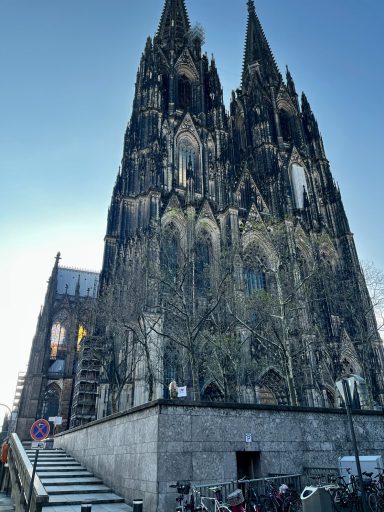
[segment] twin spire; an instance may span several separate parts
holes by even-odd
[[[183,44],[186,34],[190,29],[190,23],[188,13],[185,4],[185,0],[166,0],[161,17],[157,33],[157,37],[164,43],[168,44],[171,42]]]
[[[274,81],[280,81],[280,74],[276,63],[263,29],[256,12],[255,6],[253,0],[247,0],[248,15],[243,65],[242,82],[243,84],[248,73],[249,67],[253,65],[259,65],[260,74],[269,81],[271,79]]]
[[[247,75],[249,67],[253,65],[258,65],[262,76],[268,80],[279,81],[281,76],[258,17],[255,10],[254,0],[247,0],[248,16],[244,55],[242,80],[243,84]],[[185,0],[165,0],[165,2],[158,29],[157,36],[162,43],[166,46],[172,47],[184,44],[186,35],[191,27],[187,10],[185,4]]]

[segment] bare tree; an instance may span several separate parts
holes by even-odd
[[[383,339],[384,337],[384,273],[382,270],[375,266],[373,262],[363,261],[361,265],[370,297],[371,305],[367,307],[366,315],[373,311],[375,315],[377,323],[377,328]]]
[[[234,307],[229,303],[227,307],[229,312],[237,321],[244,331],[257,345],[257,357],[264,358],[280,367],[287,383],[290,405],[298,405],[298,395],[295,383],[295,373],[297,377],[297,360],[309,348],[302,344],[303,337],[310,332],[307,317],[307,305],[305,297],[309,295],[309,288],[313,286],[316,273],[316,267],[299,269],[298,265],[293,266],[286,253],[286,233],[282,227],[272,230],[267,230],[264,225],[263,234],[268,242],[269,255],[264,260],[262,269],[268,284],[267,288],[261,287],[244,293],[242,300]],[[253,259],[257,259],[257,252],[248,254]],[[309,329],[304,329],[307,324]]]
[[[158,307],[163,317],[163,327],[160,331],[157,326],[152,326],[153,330],[164,340],[164,354],[170,363],[179,367],[183,380],[189,382],[192,393],[192,399],[201,399],[200,386],[200,381],[203,375],[207,355],[206,334],[213,314],[219,307],[225,295],[230,273],[228,268],[221,272],[219,277],[213,275],[212,268],[220,266],[221,262],[211,261],[200,268],[203,274],[200,278],[196,274],[196,251],[185,252],[178,247],[178,257],[176,266],[173,254],[162,254],[162,263],[156,275],[157,282],[161,293]],[[201,278],[201,288],[195,284]]]
[[[106,287],[98,300],[97,311],[97,323],[94,335],[87,338],[83,343],[84,347],[82,359],[94,360],[98,362],[100,369],[101,382],[108,386],[112,414],[118,412],[121,393],[128,383],[132,383],[136,368],[142,358],[142,353],[133,332],[126,323],[124,307],[116,301],[116,296],[111,288]]]

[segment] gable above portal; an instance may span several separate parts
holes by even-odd
[[[216,227],[218,226],[217,221],[214,215],[211,207],[208,201],[204,200],[197,218],[197,222],[198,221],[203,219],[212,221],[215,225]]]
[[[306,169],[306,166],[303,159],[298,150],[296,147],[297,146],[293,146],[291,154],[288,165],[289,168],[292,164],[297,164],[305,169]]]
[[[198,80],[199,76],[198,72],[189,50],[185,48],[178,59],[175,66],[178,75],[185,75],[188,79],[193,80]]]
[[[200,145],[201,145],[201,140],[191,116],[188,112],[182,120],[176,133],[176,138],[177,138],[183,133],[188,132],[194,136],[197,140]]]

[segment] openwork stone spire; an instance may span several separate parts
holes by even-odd
[[[157,36],[163,43],[168,45],[173,43],[175,45],[182,44],[186,35],[190,28],[189,16],[185,4],[184,0],[166,0],[163,10],[158,29]]]
[[[260,73],[266,80],[270,79],[280,81],[280,74],[277,65],[256,12],[254,2],[253,0],[247,0],[248,16],[243,64],[243,70],[242,79],[243,83],[248,75],[249,67],[255,65],[259,67]]]

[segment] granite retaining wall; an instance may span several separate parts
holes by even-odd
[[[124,496],[128,503],[137,498],[144,498],[144,512],[168,512],[175,509],[175,492],[168,486],[178,480],[190,480],[197,484],[221,482],[236,479],[238,475],[239,452],[252,452],[246,456],[255,457],[254,477],[265,476],[269,474],[290,474],[301,473],[304,467],[336,467],[339,456],[353,454],[346,413],[340,410],[216,404],[201,404],[177,401],[159,400],[63,433],[55,436],[55,447],[61,447],[98,476],[116,492]],[[384,418],[382,412],[369,411],[354,413],[355,432],[361,455],[373,454],[384,455]]]

